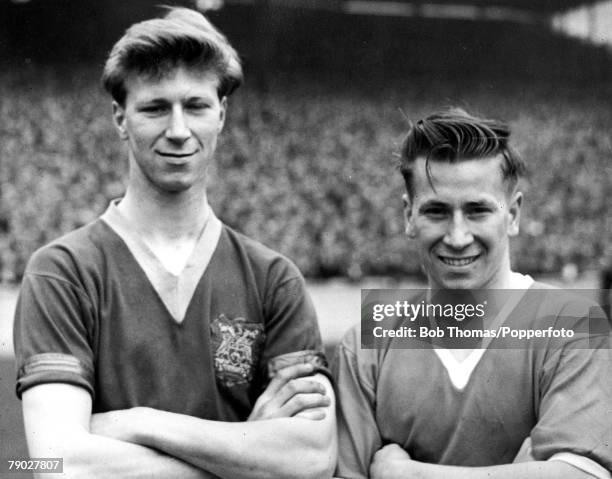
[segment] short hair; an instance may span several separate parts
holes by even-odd
[[[218,93],[220,98],[230,95],[242,83],[243,77],[242,69],[238,55],[223,34],[219,31],[199,12],[186,8],[170,8],[164,17],[148,20],[132,25],[113,47],[107,59],[102,76],[102,82],[105,89],[117,102],[123,105],[127,94],[125,83],[126,78],[133,73],[154,78],[162,78],[178,67],[183,67],[213,71],[219,78]]]
[[[445,161],[451,163],[467,160],[488,158],[499,155],[504,158],[501,167],[502,179],[508,183],[510,192],[516,187],[519,177],[525,174],[526,166],[519,154],[509,145],[510,130],[507,124],[497,120],[480,118],[471,115],[461,108],[450,108],[422,119],[411,125],[403,143],[400,155],[399,168],[404,180],[409,196],[413,196],[413,165],[418,157],[425,157],[427,177],[431,184],[429,161]]]

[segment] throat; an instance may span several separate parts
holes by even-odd
[[[475,350],[473,349],[449,349],[450,354],[453,356],[456,361],[461,363],[470,356],[470,354]]]
[[[141,195],[136,194],[128,187],[126,195],[117,205],[118,210],[130,225],[132,230],[164,269],[175,276],[179,276],[188,265],[191,257],[210,220],[212,214],[205,195],[196,195],[190,198],[184,195],[180,201],[170,201],[166,198],[154,197],[146,198]]]
[[[181,274],[187,265],[197,243],[197,238],[170,242],[166,241],[145,241],[152,252],[164,268],[170,273],[178,277]]]
[[[170,234],[165,230],[154,232],[144,235],[140,234],[143,241],[166,271],[178,277],[189,264],[190,259],[193,255],[196,248],[209,222],[210,216],[210,210],[206,215],[204,223],[198,232],[191,231],[183,234],[177,234],[181,231],[178,227],[174,234]]]

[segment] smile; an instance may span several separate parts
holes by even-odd
[[[165,152],[156,151],[157,154],[161,156],[175,158],[183,158],[191,156],[195,154],[196,152],[181,153]]]
[[[438,256],[441,261],[446,264],[450,266],[458,267],[465,266],[471,264],[479,258],[480,254],[468,257],[458,258],[454,258],[442,256]]]

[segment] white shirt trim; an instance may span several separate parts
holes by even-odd
[[[141,268],[173,319],[178,323],[182,323],[196,288],[210,261],[216,249],[222,230],[222,224],[209,207],[207,213],[208,217],[202,232],[184,268],[180,274],[176,275],[168,271],[159,259],[142,239],[139,234],[117,208],[118,200],[114,200],[101,217],[117,234],[124,242],[132,255]]]
[[[491,338],[486,338],[484,342],[484,348],[473,349],[467,357],[460,361],[453,355],[452,350],[444,348],[434,348],[435,353],[446,370],[450,381],[454,388],[460,391],[463,391],[491,341]],[[531,276],[513,272],[510,278],[509,289],[521,290],[510,298],[492,322],[491,329],[497,329],[502,325],[516,306],[523,296],[525,291],[533,285],[534,281]]]

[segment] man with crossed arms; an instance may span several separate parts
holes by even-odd
[[[609,478],[612,465],[612,396],[609,333],[563,342],[551,341],[546,347],[530,348],[524,342],[511,349],[499,339],[484,340],[480,346],[470,350],[418,345],[419,340],[391,339],[377,349],[362,349],[358,326],[347,334],[338,347],[333,370],[337,388],[339,461],[335,476],[352,479],[463,478]],[[410,128],[401,151],[400,168],[408,192],[403,196],[407,236],[413,240],[428,282],[428,295],[443,295],[448,290],[492,290],[511,289],[493,322],[516,329],[535,330],[539,320],[570,321],[576,331],[588,331],[589,302],[562,298],[551,288],[534,282],[530,277],[511,271],[508,238],[518,234],[522,195],[517,186],[525,165],[508,144],[510,130],[501,122],[474,117],[457,108],[427,117]]]
[[[51,243],[34,254],[27,267],[16,312],[15,345],[18,370],[17,393],[21,397],[29,452],[32,457],[62,457],[65,477],[85,478],[242,478],[331,477],[336,458],[334,395],[329,382],[314,310],[299,271],[289,260],[223,225],[207,204],[207,175],[225,119],[228,97],[242,82],[242,70],[236,53],[226,40],[200,13],[186,9],[173,9],[165,17],[134,24],[114,46],[104,69],[103,84],[113,99],[113,121],[128,149],[129,173],[126,196],[112,203],[100,219]]]

